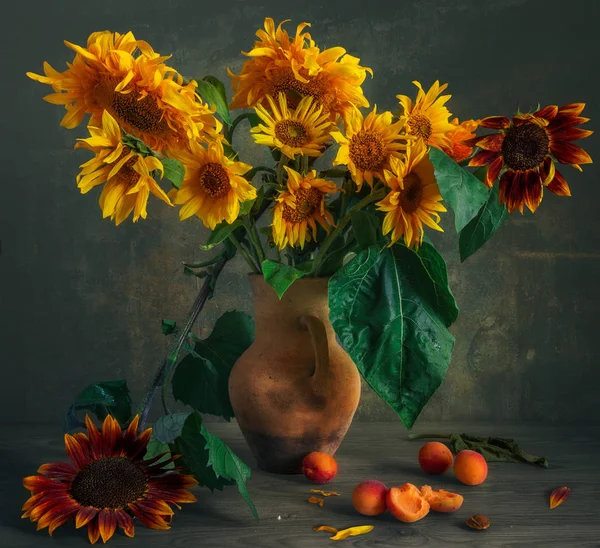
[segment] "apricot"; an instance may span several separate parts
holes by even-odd
[[[355,509],[361,514],[367,516],[375,516],[384,513],[386,509],[386,497],[388,489],[382,482],[375,480],[369,480],[361,483],[355,487],[352,493],[352,501]]]
[[[487,463],[482,455],[472,450],[465,449],[459,452],[456,457],[454,464],[454,471],[456,478],[464,484],[473,486],[483,483],[487,476],[488,470]]]
[[[313,452],[305,456],[302,463],[302,471],[307,478],[315,483],[323,484],[328,482],[336,476],[338,468],[337,464],[333,456],[323,452]]]
[[[443,474],[452,467],[453,457],[452,453],[448,447],[442,443],[433,441],[424,444],[419,451],[419,463],[423,471],[428,474]]]
[[[421,493],[430,506],[431,510],[438,512],[453,512],[461,507],[464,499],[461,495],[443,490],[433,490],[428,484],[421,487]]]
[[[407,483],[399,487],[393,487],[389,489],[386,498],[386,504],[392,515],[402,522],[409,523],[415,522],[423,518],[429,513],[430,505],[415,485]]]

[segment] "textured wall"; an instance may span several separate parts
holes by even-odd
[[[127,377],[137,397],[152,375],[167,347],[159,329],[161,317],[182,319],[197,290],[197,281],[181,275],[180,261],[200,258],[198,246],[207,235],[196,221],[179,223],[175,212],[152,200],[147,221],[115,227],[100,217],[96,193],[80,196],[74,183],[77,166],[88,157],[83,151],[73,152],[74,139],[85,130],[68,131],[58,126],[64,111],[40,100],[49,90],[25,77],[26,70],[40,71],[44,59],[60,70],[71,55],[61,40],[82,44],[94,30],[131,30],[163,53],[173,53],[172,64],[189,77],[213,74],[225,79],[225,64],[237,70],[265,16],[293,19],[290,29],[303,20],[313,22],[313,36],[323,48],[340,44],[376,72],[364,87],[368,97],[382,108],[394,108],[397,92],[413,94],[412,79],[450,81],[451,110],[461,118],[510,113],[519,105],[525,110],[537,104],[589,101],[585,114],[600,124],[598,100],[600,41],[595,25],[600,15],[596,0],[492,0],[407,0],[388,2],[339,1],[294,3],[267,1],[204,2],[188,0],[128,2],[109,0],[94,3],[64,0],[58,5],[38,0],[11,4],[12,20],[20,25],[6,26],[0,38],[4,50],[1,87],[3,140],[3,191],[0,200],[0,360],[3,376],[0,420],[58,421],[73,396],[90,381]],[[591,165],[583,175],[565,168],[573,190],[573,198],[558,198],[548,193],[537,215],[513,215],[491,242],[464,265],[458,263],[451,214],[442,221],[448,232],[436,240],[447,258],[452,285],[463,313],[453,329],[458,342],[447,380],[425,411],[423,418],[567,421],[597,418],[596,386],[600,378],[595,351],[600,270],[597,166]],[[221,312],[236,307],[250,312],[244,264],[236,259],[219,283],[218,297],[208,307],[202,323],[208,327]],[[393,413],[366,389],[358,416],[362,419],[394,419]],[[248,143],[242,147],[243,160],[257,163],[264,152]],[[585,144],[592,157],[600,158],[600,140],[594,134]]]

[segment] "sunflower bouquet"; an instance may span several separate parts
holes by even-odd
[[[91,383],[76,399],[65,417],[66,446],[73,465],[55,463],[42,466],[38,475],[24,480],[33,497],[25,504],[26,516],[51,531],[74,516],[78,527],[88,524],[90,541],[108,540],[118,525],[133,536],[132,516],[150,527],[167,528],[173,512],[168,504],[194,500],[185,489],[197,481],[213,490],[235,483],[255,513],[245,485],[251,470],[202,422],[202,413],[233,418],[226,387],[229,370],[253,340],[253,320],[238,311],[224,313],[207,339],[199,340],[189,332],[227,262],[240,254],[252,273],[263,276],[280,298],[298,278],[328,276],[330,320],[339,339],[365,379],[410,428],[445,376],[455,340],[448,329],[459,315],[443,259],[425,233],[425,227],[442,233],[442,215],[452,208],[462,261],[478,251],[514,210],[536,212],[546,189],[559,196],[570,196],[570,189],[557,164],[579,166],[592,161],[588,154],[572,142],[593,133],[576,127],[585,122],[582,103],[543,107],[531,112],[460,121],[448,110],[447,84],[434,83],[426,90],[415,80],[416,96],[400,95],[392,112],[371,107],[361,88],[371,70],[341,47],[320,49],[302,22],[293,36],[268,17],[238,75],[227,68],[234,96],[229,101],[224,83],[212,76],[187,80],[146,42],[128,34],[107,31],[91,33],[86,47],[64,42],[76,55],[63,73],[44,63],[44,75],[28,73],[29,77],[54,88],[44,99],[67,109],[61,125],[71,130],[87,119],[87,133],[75,146],[93,154],[75,178],[82,195],[100,186],[99,203],[102,215],[117,224],[146,218],[149,195],[178,210],[180,221],[197,218],[211,231],[205,244],[206,261],[185,264],[185,273],[205,280],[184,325],[163,319],[163,332],[173,337],[171,349],[134,414],[125,380]],[[268,148],[272,164],[253,166],[242,161],[236,149],[240,128],[246,128],[254,143]],[[153,398],[162,389],[164,414],[150,430],[143,430]],[[170,385],[176,399],[192,407],[193,413],[171,413],[165,400]],[[102,488],[107,466],[120,487]],[[88,414],[104,421],[100,434]],[[83,425],[89,432],[70,434]],[[87,411],[85,423],[77,415]]]

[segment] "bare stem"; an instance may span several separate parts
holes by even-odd
[[[426,439],[432,438],[443,439],[451,439],[451,435],[447,434],[409,434],[408,438],[409,440]]]

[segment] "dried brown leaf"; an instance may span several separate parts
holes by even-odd
[[[556,489],[551,493],[550,500],[550,509],[554,509],[565,501],[569,496],[571,491],[569,487],[564,486]]]
[[[308,500],[308,502],[313,504],[317,504],[321,507],[323,507],[324,503],[324,501],[322,498],[318,497],[310,497]]]
[[[317,493],[325,497],[334,496],[341,496],[339,493],[335,492],[326,492],[322,490],[318,489],[310,489],[310,492],[313,493]]]
[[[330,537],[330,540],[342,540],[352,536],[356,536],[361,535],[368,533],[374,529],[374,526],[370,525],[365,526],[359,526],[351,527],[346,529],[340,530],[332,537]]]

